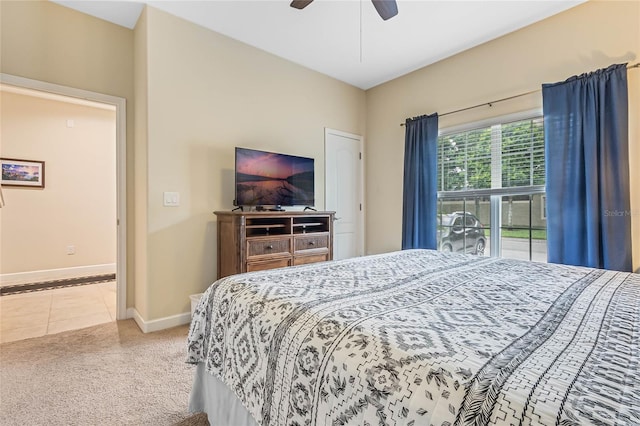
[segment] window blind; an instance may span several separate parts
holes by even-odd
[[[465,191],[481,189],[492,189],[544,185],[545,176],[544,163],[544,138],[542,117],[535,118],[493,125],[457,133],[441,135],[438,140],[438,191]]]

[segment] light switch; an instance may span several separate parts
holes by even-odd
[[[165,192],[163,193],[164,199],[164,206],[179,206],[180,204],[180,196],[178,192]]]

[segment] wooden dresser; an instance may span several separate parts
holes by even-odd
[[[266,211],[254,212],[230,211],[216,211],[217,221],[218,279],[233,274],[333,260],[333,221],[335,212],[307,212],[297,211],[275,212]]]

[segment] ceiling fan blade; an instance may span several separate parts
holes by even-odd
[[[381,18],[385,21],[397,15],[398,11],[397,5],[395,0],[372,0],[373,4]]]
[[[291,7],[298,9],[302,9],[309,5],[313,0],[293,0],[290,4]]]

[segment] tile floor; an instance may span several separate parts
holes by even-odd
[[[19,340],[83,328],[116,320],[116,281],[108,282],[55,289],[19,294],[8,295],[0,297],[0,343]]]

